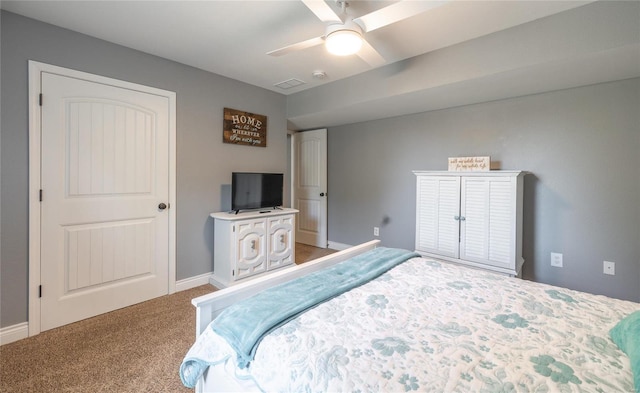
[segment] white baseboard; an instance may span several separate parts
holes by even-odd
[[[351,245],[341,243],[330,241],[328,241],[328,248],[331,249],[340,251],[345,250],[352,247]]]
[[[204,273],[204,274],[177,281],[176,284],[176,292],[185,290],[210,283],[210,278],[212,275],[212,273]]]
[[[2,345],[17,341],[29,337],[28,322],[21,323],[3,328],[0,328],[0,345]]]

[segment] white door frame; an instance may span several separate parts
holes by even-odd
[[[155,88],[109,78],[29,60],[29,257],[28,322],[29,337],[41,332],[41,303],[39,293],[41,278],[41,228],[40,205],[41,171],[41,127],[42,123],[40,106],[41,76],[42,72],[46,72],[143,92],[168,98],[169,107],[169,207],[168,211],[169,227],[168,252],[169,252],[168,293],[173,294],[176,289],[176,142],[176,93]]]
[[[296,209],[296,192],[295,188],[296,183],[297,171],[299,170],[296,159],[297,154],[295,137],[305,132],[320,131],[324,131],[325,141],[325,154],[328,147],[327,144],[326,146],[328,130],[325,128],[321,129],[317,129],[297,132],[292,135],[291,141],[292,145],[291,164],[291,207]],[[317,245],[317,247],[326,248],[329,246],[328,234],[328,175],[326,165],[328,164],[326,156],[325,158],[325,189],[320,191],[324,193],[325,209],[325,216],[323,222],[317,226],[322,228],[321,231],[324,232],[325,236],[321,245]],[[296,221],[296,232],[298,229],[299,221]],[[296,236],[296,241],[300,242],[300,236]]]
[[[296,156],[294,151],[295,147],[294,134],[297,132],[288,130],[287,134],[289,141],[289,145],[290,155],[288,165],[289,185],[288,183],[289,191],[288,195],[289,199],[289,207],[293,209],[295,195],[294,190],[294,183],[295,161],[294,157]]]

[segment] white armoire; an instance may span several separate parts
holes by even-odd
[[[417,178],[416,231],[415,247],[417,252],[423,255],[519,277],[523,263],[522,252],[523,183],[525,172],[500,170],[483,172],[413,171]]]

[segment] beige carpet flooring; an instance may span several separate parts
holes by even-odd
[[[13,343],[0,346],[0,393],[21,392],[186,392],[191,391],[182,385],[178,373],[180,363],[195,339],[195,308],[190,304],[190,299],[215,291],[211,285],[205,285],[165,296],[45,332]],[[296,263],[300,263],[326,255],[335,251],[296,244]]]
[[[0,347],[0,393],[15,392],[186,392],[191,391],[182,385],[178,373],[179,364],[195,339],[195,308],[189,303],[192,298],[212,292],[215,288],[206,285],[162,297],[45,332],[38,335]]]

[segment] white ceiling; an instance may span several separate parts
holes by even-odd
[[[369,71],[371,67],[356,56],[338,57],[328,54],[322,45],[280,57],[269,57],[265,52],[324,34],[325,26],[300,0],[274,1],[115,1],[5,1],[0,2],[2,9],[185,64],[284,94],[290,94]],[[496,32],[583,5],[592,1],[551,1],[543,0],[477,1],[452,1],[422,14],[368,33],[366,38],[390,64]],[[350,1],[349,14],[357,17],[393,3],[393,1]],[[273,86],[278,83],[292,78],[299,79],[306,84],[286,90]],[[312,77],[312,73],[318,70],[324,71],[328,76],[320,81]],[[335,0],[326,0],[337,11]]]

